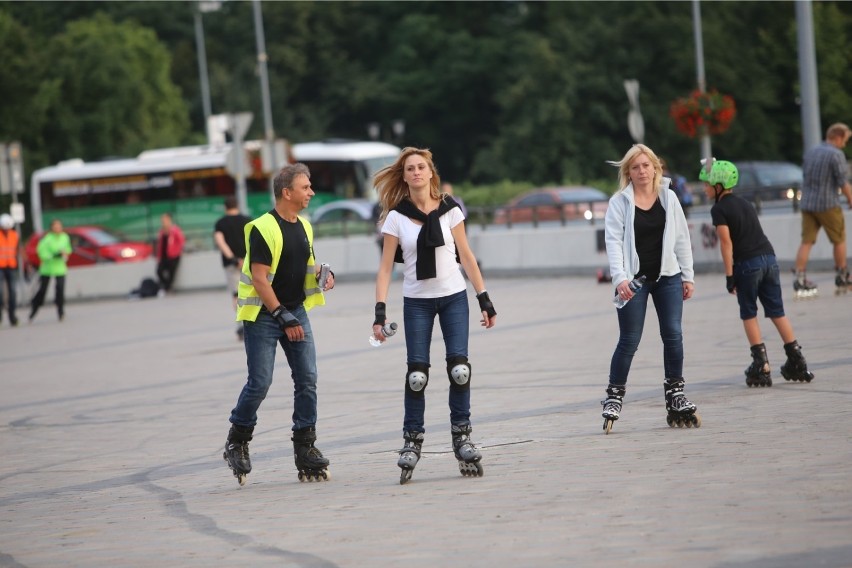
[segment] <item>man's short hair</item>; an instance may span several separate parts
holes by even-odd
[[[849,126],[844,123],[835,123],[828,127],[826,134],[826,138],[844,137],[848,138],[852,134],[852,130]]]
[[[310,180],[310,170],[304,163],[296,163],[288,165],[281,169],[275,178],[273,184],[274,195],[276,200],[281,198],[284,188],[292,188],[293,180],[299,175],[306,175]]]
[[[237,201],[235,197],[233,196],[229,196],[224,199],[224,206],[226,210],[234,209],[237,208]]]

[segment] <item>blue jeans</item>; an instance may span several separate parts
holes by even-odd
[[[303,305],[289,311],[301,322],[306,338],[300,342],[290,342],[275,320],[267,311],[261,311],[255,322],[246,321],[244,328],[244,340],[247,358],[248,376],[246,383],[231,414],[230,423],[244,427],[254,427],[257,422],[257,410],[267,394],[272,382],[275,359],[278,343],[283,349],[290,367],[294,385],[293,431],[316,425],[317,417],[317,376],[316,351],[309,319]]]
[[[430,349],[435,316],[438,317],[445,345],[447,358],[468,356],[469,322],[469,307],[466,290],[445,297],[435,298],[404,298],[404,325],[408,364],[430,364]],[[406,388],[404,402],[405,415],[403,427],[405,431],[424,432],[425,397],[415,397]],[[449,395],[450,421],[455,425],[464,425],[470,423],[470,389],[460,390],[450,388]]]
[[[740,309],[740,316],[743,321],[757,317],[757,299],[759,298],[763,306],[766,317],[773,318],[783,317],[785,315],[781,289],[779,269],[775,255],[761,255],[735,264],[733,270],[736,286],[736,293]]]
[[[664,350],[664,364],[665,378],[682,378],[683,360],[682,324],[683,301],[683,287],[681,274],[671,276],[662,276],[658,281],[645,284],[625,306],[617,311],[620,333],[619,339],[611,361],[609,381],[612,385],[625,386],[631,364],[641,339],[649,295],[653,298],[658,318]]]

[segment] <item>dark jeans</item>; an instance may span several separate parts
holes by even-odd
[[[171,258],[162,258],[157,265],[157,275],[161,289],[167,291],[171,290],[175,277],[177,268],[181,257]]]
[[[303,305],[289,311],[300,321],[305,333],[305,340],[297,342],[290,342],[275,319],[266,311],[262,311],[254,322],[246,321],[244,327],[244,341],[247,358],[248,376],[229,421],[237,426],[254,427],[258,420],[257,412],[272,385],[276,354],[279,344],[283,350],[289,365],[294,387],[293,431],[317,425],[317,374],[316,351],[311,325]]]
[[[38,290],[32,300],[31,305],[30,320],[34,317],[38,310],[43,305],[49,284],[50,276],[41,275]],[[64,308],[65,300],[64,296],[65,280],[65,276],[55,276],[55,302],[60,319],[64,316]]]
[[[783,317],[785,314],[782,296],[779,267],[775,255],[762,255],[739,262],[734,265],[733,275],[735,279],[737,297],[740,308],[740,316],[743,321],[757,316],[757,303],[758,297],[763,306],[766,317],[773,318]]]
[[[2,314],[4,299],[9,300],[6,303],[8,309],[10,322],[14,325],[17,321],[16,314],[16,305],[17,301],[16,294],[17,272],[17,268],[0,268],[0,314]],[[4,298],[4,287],[8,292],[8,297]]]
[[[469,321],[469,308],[466,290],[449,296],[429,299],[404,297],[404,326],[408,363],[430,364],[430,351],[433,328],[436,314],[440,324],[446,350],[446,358],[468,357]],[[414,397],[406,388],[404,403],[405,416],[403,428],[407,431],[424,432],[425,397]],[[449,388],[450,422],[455,425],[462,425],[470,423],[470,391]]]
[[[617,310],[620,333],[619,339],[611,361],[609,381],[612,385],[622,386],[626,385],[628,372],[642,336],[649,296],[653,298],[658,318],[663,345],[665,378],[682,378],[683,362],[682,322],[683,302],[683,287],[681,274],[667,277],[663,276],[657,282],[646,283],[624,307]]]

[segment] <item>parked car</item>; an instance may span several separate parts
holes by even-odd
[[[735,163],[739,171],[739,181],[733,192],[749,201],[767,201],[801,199],[800,190],[803,178],[802,168],[798,165],[790,162],[776,161],[739,161]]]
[[[375,211],[376,203],[366,199],[342,199],[323,204],[310,214],[310,219],[318,236],[335,236],[353,234],[370,234],[375,232],[376,220]]]
[[[599,219],[605,216],[609,198],[605,193],[595,188],[582,186],[552,187],[536,189],[521,195],[513,199],[504,206],[499,208],[495,212],[494,223],[498,224],[585,219],[586,220]]]
[[[91,265],[102,262],[134,262],[144,260],[151,256],[153,252],[152,246],[148,243],[127,241],[121,236],[103,227],[95,226],[79,226],[75,227],[66,227],[65,231],[69,236],[73,251],[69,257],[67,263],[69,267]],[[33,267],[37,267],[41,264],[36,249],[39,242],[44,232],[34,234],[29,238],[25,247],[25,255],[27,263]]]

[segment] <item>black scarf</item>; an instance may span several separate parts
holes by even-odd
[[[427,214],[420,211],[409,198],[401,201],[393,210],[412,219],[423,223],[417,241],[417,250],[416,273],[418,281],[436,277],[436,248],[445,245],[439,218],[459,204],[448,196],[441,200],[437,209]],[[399,246],[396,252],[395,262],[402,263],[402,250]]]

